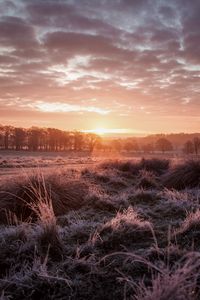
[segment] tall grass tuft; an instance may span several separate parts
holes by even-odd
[[[168,188],[173,188],[179,190],[183,189],[188,188],[200,187],[200,161],[190,160],[182,164],[178,165],[171,169],[168,173],[163,176],[163,184]]]
[[[158,175],[164,174],[169,168],[170,164],[169,160],[165,159],[156,159],[158,158],[147,159],[143,158],[140,162],[139,164],[141,169],[146,169],[144,170],[152,172]]]
[[[159,187],[155,174],[153,172],[143,169],[139,172],[137,181],[136,186],[138,188],[150,189],[157,188]]]
[[[103,242],[103,247],[106,249],[119,249],[122,245],[127,246],[132,246],[133,248],[137,247],[141,243],[146,243],[152,242],[152,226],[150,222],[142,220],[134,210],[131,206],[129,208],[117,213],[116,216],[106,223],[102,228],[99,233],[101,238]]]
[[[88,192],[88,188],[87,184],[79,180],[74,180],[68,179],[63,176],[58,176],[58,174],[48,175],[45,177],[39,172],[29,177],[23,178],[19,178],[13,182],[6,185],[0,187],[0,223],[8,223],[8,216],[13,218],[15,217],[19,220],[23,221],[36,220],[37,216],[36,211],[28,204],[37,203],[41,197],[45,199],[47,195],[51,195],[51,202],[52,208],[56,216],[62,215],[72,210],[80,209],[79,208],[84,205],[85,198]]]
[[[129,172],[135,174],[137,174],[139,170],[145,169],[147,171],[153,172],[158,175],[160,175],[166,172],[169,168],[170,164],[169,160],[163,159],[155,159],[157,158],[149,159],[144,159],[144,158],[139,161],[134,160],[122,161],[118,160],[108,161],[103,162],[100,166],[101,169],[117,169],[120,171],[125,172]]]
[[[199,299],[196,293],[198,285],[197,281],[198,277],[198,273],[200,265],[199,257],[193,257],[187,259],[183,266],[176,267],[174,270],[164,269],[162,273],[158,274],[152,281],[152,285],[148,287],[141,282],[137,289],[136,295],[131,298],[137,300],[195,300]]]
[[[199,249],[200,243],[199,237],[200,235],[200,211],[199,209],[194,212],[189,213],[183,222],[177,230],[175,230],[174,237],[178,242],[180,245],[194,249]]]
[[[41,172],[38,176],[38,185],[36,186],[30,182],[29,190],[31,195],[34,195],[33,200],[28,205],[32,211],[36,214],[41,229],[38,236],[38,243],[41,248],[43,253],[48,252],[54,257],[57,257],[61,255],[63,250],[63,245],[58,232],[58,227],[56,223],[56,219],[52,203],[51,195],[51,191],[48,191],[46,185],[44,177]]]

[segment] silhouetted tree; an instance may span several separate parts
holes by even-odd
[[[129,141],[125,143],[123,149],[124,147],[124,150],[128,152],[133,151],[139,151],[139,147],[136,141]]]
[[[153,152],[154,150],[154,145],[151,143],[146,143],[148,144],[144,144],[142,147],[142,150],[146,153]]]
[[[91,134],[87,134],[87,145],[90,152],[92,152],[97,144],[101,142],[101,140],[100,136],[96,135],[97,134],[89,133]]]
[[[184,144],[183,151],[185,154],[193,154],[194,152],[194,146],[193,142],[189,140],[190,141],[188,141]]]
[[[9,140],[13,131],[14,128],[11,126],[4,126],[4,149],[7,150],[9,149]]]
[[[155,146],[156,150],[161,151],[164,153],[164,152],[168,151],[172,151],[173,149],[173,147],[170,141],[165,138],[161,138],[156,141],[156,145]]]
[[[4,126],[2,125],[0,125],[0,148],[3,149],[4,147]]]
[[[74,138],[74,148],[72,148],[76,151],[80,151],[83,150],[84,143],[85,143],[83,134],[80,132],[74,132],[73,136]]]
[[[22,128],[15,128],[14,131],[14,140],[15,148],[17,151],[23,149],[26,136],[26,131]]]
[[[116,139],[115,139],[110,142],[110,143],[113,150],[120,152],[122,149],[122,145],[120,140]]]
[[[33,151],[37,151],[39,147],[41,134],[41,130],[40,129],[36,127],[33,127],[28,130],[28,149]]]
[[[194,151],[197,156],[200,151],[200,138],[196,137],[193,139],[193,141]]]

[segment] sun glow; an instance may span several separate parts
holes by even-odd
[[[109,134],[107,135],[114,134],[127,134],[133,132],[129,129],[119,129],[113,128],[115,129],[111,128],[106,128],[101,127],[97,128],[89,130],[84,130],[84,132],[88,133],[92,133],[100,135],[104,135]]]
[[[106,133],[110,133],[110,130],[105,128],[96,128],[95,130],[94,128],[94,133],[98,134],[99,135],[105,135]]]

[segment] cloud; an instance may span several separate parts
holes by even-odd
[[[20,104],[20,109],[28,109],[37,114],[47,111],[54,113],[55,117],[63,112],[70,114],[79,113],[87,113],[102,116],[110,115],[113,120],[123,116],[139,115],[141,119],[149,113],[149,118],[159,115],[163,117],[181,113],[183,117],[189,114],[194,118],[199,110],[199,101],[200,31],[200,2],[196,0],[192,1],[182,0],[135,0],[106,0],[102,1],[92,0],[40,1],[42,0],[10,1],[0,0],[1,4],[0,15],[0,74],[1,104],[6,110],[8,103],[11,110],[16,111],[16,105]],[[86,99],[96,99],[95,105],[88,103]],[[27,106],[27,98],[29,103],[33,106]]]
[[[99,114],[105,115],[110,113],[110,111],[105,109],[93,106],[85,106],[70,104],[64,103],[60,103],[58,102],[54,103],[40,102],[42,103],[37,103],[34,105],[32,106],[39,110],[43,112],[52,112],[50,113],[57,112],[63,112],[61,113],[70,112],[93,112]]]
[[[21,18],[12,16],[6,16],[1,18],[0,23],[0,39],[1,45],[17,47],[30,47],[28,48],[35,47],[37,44],[34,28]]]

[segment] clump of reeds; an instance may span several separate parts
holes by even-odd
[[[138,175],[136,186],[139,188],[149,189],[158,188],[159,186],[156,177],[153,172],[144,170],[141,170]]]
[[[154,173],[158,175],[164,174],[169,168],[170,164],[169,160],[165,159],[156,159],[158,158],[147,159],[143,158],[140,162],[139,165],[141,169],[146,169],[144,170],[149,171]]]
[[[192,212],[187,215],[185,219],[180,226],[175,232],[174,235],[174,239],[177,240],[178,243],[186,247],[191,247],[197,249],[199,248],[200,244],[199,235],[200,237],[200,211],[199,209],[195,211],[197,212]]]
[[[172,168],[168,173],[163,176],[163,184],[168,188],[173,188],[179,190],[187,188],[191,188],[198,187],[200,186],[200,161],[190,160],[183,163]]]
[[[56,216],[65,214],[71,210],[75,210],[79,208],[84,205],[85,198],[88,192],[88,188],[87,184],[79,180],[73,180],[60,177],[56,174],[52,175],[47,175],[44,179],[44,176],[39,173],[36,173],[29,177],[23,178],[19,178],[15,181],[0,187],[0,223],[8,223],[8,215],[15,217],[19,220],[24,221],[34,220],[38,217],[35,211],[30,204],[38,202],[40,198],[46,198],[47,194],[50,195],[52,208]]]
[[[128,246],[137,247],[141,242],[145,243],[147,240],[149,243],[149,239],[152,239],[152,225],[147,221],[142,220],[134,210],[131,206],[129,208],[117,213],[116,216],[106,223],[102,228],[99,233],[101,238],[103,242],[103,247],[109,249],[107,248],[114,249],[119,249],[121,245]]]
[[[141,281],[136,290],[136,292],[132,299],[139,300],[198,300],[198,294],[197,290],[198,284],[198,275],[200,264],[199,260],[199,256],[195,257],[188,258],[182,266],[177,266],[176,264],[174,269],[167,268],[165,269],[161,269],[160,273],[152,278],[152,282],[150,286],[147,286]]]

